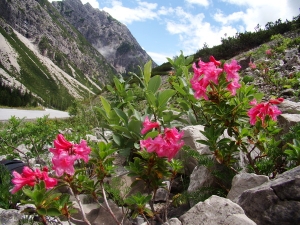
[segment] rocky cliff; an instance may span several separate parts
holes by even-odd
[[[62,16],[80,32],[107,60],[118,72],[123,73],[130,71],[134,71],[137,69],[137,65],[143,66],[148,61],[152,59],[149,56],[141,47],[125,25],[115,19],[106,12],[98,9],[94,9],[89,3],[83,5],[80,0],[65,0],[63,1],[55,1],[52,3]]]
[[[31,92],[41,103],[55,107],[61,101],[69,102],[75,98],[83,98],[98,92],[105,83],[109,82],[114,75],[133,71],[151,59],[139,45],[126,27],[106,13],[92,7],[88,4],[83,5],[80,0],[69,0],[50,3],[46,0],[0,0],[0,77],[1,83]]]

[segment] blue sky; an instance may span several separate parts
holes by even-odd
[[[182,51],[186,55],[193,54],[197,51],[202,48],[205,43],[210,47],[221,43],[221,38],[226,36],[234,36],[237,32],[254,31],[258,23],[264,29],[266,22],[274,22],[279,18],[285,21],[286,19],[291,20],[296,16],[300,14],[300,0],[122,0],[81,0],[84,4],[88,2],[94,7],[107,12],[116,19],[126,25],[138,42],[147,52],[158,65],[167,62],[166,56],[172,58],[177,55]]]

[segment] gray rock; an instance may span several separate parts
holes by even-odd
[[[187,191],[189,192],[187,193],[192,193],[203,187],[208,187],[212,186],[214,182],[214,178],[210,171],[204,166],[199,166],[197,167],[196,167],[190,177],[190,183]],[[194,206],[197,202],[194,202],[193,198],[188,201],[190,202],[190,206]]]
[[[300,114],[282,114],[277,117],[278,123],[278,125],[284,130],[281,132],[286,133],[290,130],[290,127],[294,126],[300,122]]]
[[[162,225],[182,225],[181,221],[177,218],[172,218],[170,219],[166,222]]]
[[[259,225],[279,225],[291,225],[300,224],[300,167],[297,167],[280,175],[275,179],[266,183],[265,183],[260,186],[244,191],[239,198],[237,202],[244,210],[246,215],[254,221]]]
[[[19,225],[19,221],[22,217],[22,215],[18,210],[12,209],[7,209],[9,210],[5,210],[1,212],[0,213],[0,224],[3,225]]]
[[[254,222],[245,215],[243,209],[238,205],[227,199],[214,195],[210,197],[210,198],[203,202],[200,202],[179,218],[183,225],[189,225],[193,224],[202,225],[216,225],[220,224],[225,225],[255,225],[256,223]]]
[[[240,173],[235,176],[232,181],[232,186],[227,196],[227,198],[236,203],[238,199],[239,196],[246,190],[259,186],[264,183],[270,180],[269,179],[267,176],[261,175],[252,174],[246,173]]]
[[[299,114],[300,112],[300,102],[295,102],[285,99],[282,103],[278,105],[278,107],[282,112],[282,113],[286,114],[284,113],[293,114]]]

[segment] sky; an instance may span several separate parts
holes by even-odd
[[[181,51],[186,55],[190,55],[195,53],[206,45],[210,47],[221,44],[221,38],[232,37],[238,32],[244,32],[246,31],[255,32],[258,23],[263,30],[268,22],[274,22],[280,18],[282,21],[291,20],[300,14],[300,0],[122,0],[81,0],[83,4],[90,3],[94,8],[98,8],[107,12],[113,17],[122,23],[125,24],[140,45],[148,54],[159,65],[167,61],[167,57],[172,58],[179,55]]]

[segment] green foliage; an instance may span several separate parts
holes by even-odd
[[[288,160],[290,160],[294,162],[296,166],[299,166],[300,164],[300,141],[295,139],[293,140],[293,144],[288,143],[288,146],[291,148],[285,150],[285,154],[289,155],[288,156]]]
[[[20,192],[13,195],[10,192],[11,188],[12,190],[12,186],[11,179],[12,177],[10,172],[4,165],[0,164],[0,208],[7,209],[15,209],[17,205],[21,199],[25,199],[23,194]]]
[[[45,185],[43,181],[38,184],[35,185],[33,189],[32,189],[28,187],[23,187],[23,190],[24,194],[30,198],[30,200],[23,200],[22,203],[25,204],[34,204],[36,207],[36,212],[39,216],[43,217],[47,215],[48,216],[57,216],[64,215],[68,216],[69,213],[73,213],[76,211],[72,208],[72,204],[69,200],[70,195],[66,194],[58,193],[53,193],[53,190],[46,190]]]
[[[137,193],[125,199],[125,203],[128,204],[128,207],[133,210],[132,214],[132,218],[136,218],[139,215],[153,217],[154,215],[152,211],[146,207],[146,204],[151,200],[152,196],[150,195],[143,195],[139,192],[137,192]]]

